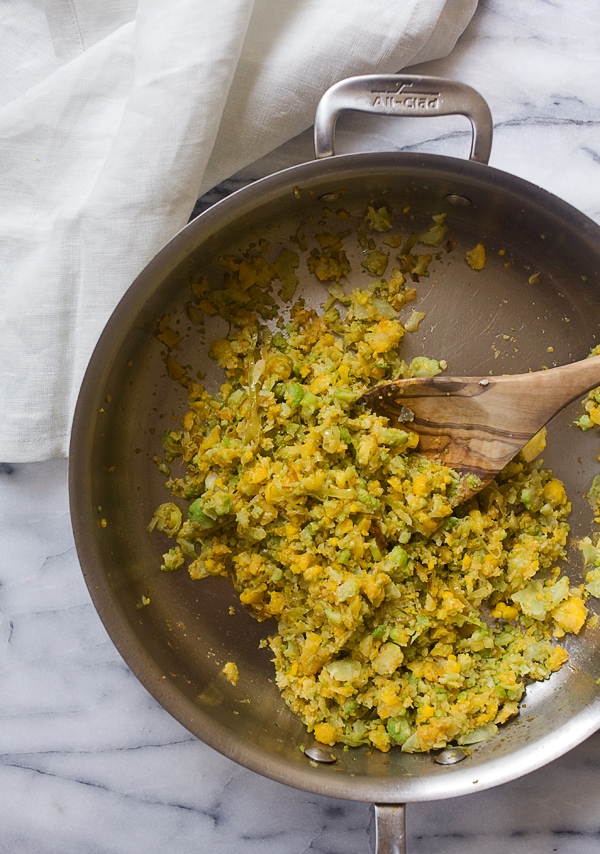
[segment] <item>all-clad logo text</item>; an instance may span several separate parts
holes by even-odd
[[[436,110],[440,108],[440,97],[441,93],[429,92],[431,93],[412,91],[412,84],[407,85],[403,84],[398,90],[393,92],[387,91],[372,91],[372,106],[376,108],[391,110],[398,108],[417,111]]]

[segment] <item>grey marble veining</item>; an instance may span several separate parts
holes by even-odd
[[[372,819],[370,805],[326,798],[280,785],[237,766],[191,736],[152,699],[121,660],[93,608],[79,568],[69,520],[66,461],[0,467],[0,854],[151,854],[197,852],[212,854],[369,854]],[[600,223],[600,4],[593,0],[482,0],[475,18],[451,57],[419,67],[420,72],[454,77],[472,85],[487,98],[496,122],[491,164],[551,190]],[[408,806],[408,854],[592,854],[600,851],[600,735],[594,735],[562,758],[518,781],[456,799]],[[462,157],[468,152],[469,129],[461,118],[402,121],[351,116],[340,122],[340,150],[421,149]],[[197,211],[250,180],[312,157],[312,136],[309,131],[245,170],[201,201]]]

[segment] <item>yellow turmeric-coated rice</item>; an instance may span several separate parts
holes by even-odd
[[[189,409],[181,426],[164,435],[162,465],[178,460],[182,467],[166,481],[172,497],[158,508],[150,525],[175,540],[163,560],[164,571],[186,566],[194,580],[213,575],[230,576],[244,606],[259,620],[274,620],[269,641],[281,696],[319,742],[415,752],[488,740],[502,723],[516,714],[528,680],[545,680],[568,659],[557,639],[581,630],[587,618],[586,598],[595,590],[573,586],[558,567],[567,540],[570,505],[562,484],[535,461],[543,439],[510,464],[492,484],[467,504],[455,506],[459,479],[454,471],[419,456],[417,434],[398,428],[355,402],[366,389],[383,380],[440,373],[444,363],[423,356],[404,363],[401,343],[406,331],[399,314],[413,298],[447,230],[442,216],[422,235],[403,241],[386,209],[369,209],[358,227],[336,232],[333,227],[305,249],[305,260],[286,249],[271,261],[259,245],[238,257],[224,257],[225,287],[211,291],[203,280],[195,284],[191,316],[221,315],[231,323],[231,333],[212,344],[211,354],[224,371],[224,383],[214,396],[183,372],[173,372],[189,389]],[[272,323],[279,311],[270,295],[277,288],[292,298],[299,262],[330,287],[321,310],[308,309],[301,298],[292,303],[286,322]],[[355,238],[362,242],[367,284],[356,288],[344,245]],[[406,312],[415,330],[423,315]],[[598,556],[590,542],[591,562]]]

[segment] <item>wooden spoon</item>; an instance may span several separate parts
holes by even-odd
[[[424,456],[438,461],[469,477],[463,477],[459,501],[467,500],[491,481],[496,475],[556,413],[600,383],[600,355],[557,368],[523,374],[479,377],[453,377],[441,376],[398,380],[377,386],[361,396],[360,401],[379,414],[387,416],[391,424],[397,426],[410,422],[410,428],[420,435],[418,451]]]

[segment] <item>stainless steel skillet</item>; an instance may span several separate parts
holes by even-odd
[[[236,253],[263,239],[276,248],[288,246],[300,223],[318,224],[336,204],[357,213],[372,203],[409,211],[416,228],[428,223],[432,214],[446,213],[453,247],[434,264],[431,276],[418,282],[418,306],[427,316],[404,350],[408,357],[424,353],[445,358],[452,374],[513,373],[583,359],[600,338],[600,228],[578,211],[538,187],[486,165],[491,141],[489,110],[473,90],[441,79],[404,76],[354,78],[337,85],[322,101],[316,119],[317,160],[265,178],[218,203],[176,235],[136,279],[112,315],[93,354],[81,390],[73,425],[69,476],[73,526],[82,569],[95,605],[121,655],[152,695],[191,732],[234,761],[275,780],[320,794],[376,803],[379,853],[404,851],[404,803],[458,796],[510,781],[560,756],[596,730],[600,722],[598,629],[588,629],[567,643],[571,662],[550,680],[528,688],[526,712],[505,726],[497,739],[464,752],[424,755],[333,749],[334,763],[310,759],[313,744],[299,721],[286,709],[275,686],[269,652],[258,645],[272,628],[255,622],[239,608],[226,579],[190,580],[186,573],[161,573],[158,568],[165,543],[145,530],[156,506],[165,500],[164,479],[154,463],[163,430],[176,425],[186,410],[185,391],[169,376],[156,326],[166,315],[182,337],[178,360],[206,373],[206,384],[215,389],[221,378],[207,354],[210,339],[225,331],[218,321],[208,321],[203,335],[189,319],[190,283],[203,273],[215,286],[222,277],[216,258]],[[412,153],[377,153],[331,156],[333,127],[339,109],[367,109],[401,115],[458,112],[468,115],[475,129],[471,161]],[[552,421],[545,461],[565,483],[573,505],[571,522],[574,541],[594,528],[586,493],[598,468],[599,438],[573,428],[576,404]],[[316,306],[326,293],[300,265],[300,290]],[[465,249],[484,243],[488,259],[484,270],[473,271],[464,262]],[[220,671],[232,657],[240,667],[240,682],[233,688]],[[572,548],[567,571],[575,582],[583,577],[580,554]]]

